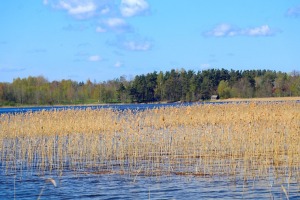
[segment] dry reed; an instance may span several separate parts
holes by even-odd
[[[12,170],[32,169],[40,172],[51,171],[62,173],[66,170],[73,170],[78,173],[115,173],[135,175],[158,175],[167,174],[205,176],[227,176],[246,179],[255,177],[262,178],[269,177],[271,173],[277,178],[292,177],[300,182],[300,104],[294,102],[262,103],[249,103],[214,105],[196,105],[185,107],[169,107],[140,111],[125,110],[119,111],[113,109],[48,111],[20,114],[2,114],[0,118],[0,162],[7,171]]]

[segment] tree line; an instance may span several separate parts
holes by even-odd
[[[241,70],[209,69],[196,72],[192,70],[187,71],[183,69],[177,70],[173,69],[165,72],[154,72],[135,76],[132,80],[128,80],[123,76],[112,80],[96,83],[89,80],[85,82],[80,82],[69,80],[53,81],[51,82],[42,76],[34,77],[30,76],[26,78],[17,78],[11,83],[0,82],[0,106],[9,105],[13,106],[20,105],[42,105],[65,104],[107,103],[138,103],[161,102],[175,102],[179,101],[186,102],[190,102],[210,99],[211,95],[219,95],[221,99],[232,98],[274,97],[295,96],[300,96],[300,72],[296,71],[289,73],[266,70]]]

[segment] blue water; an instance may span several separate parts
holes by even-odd
[[[176,103],[154,104],[117,104],[95,105],[90,105],[76,106],[78,105],[70,106],[47,106],[25,107],[14,107],[0,108],[0,114],[11,113],[11,114],[15,113],[19,113],[34,112],[45,110],[49,111],[54,110],[78,109],[105,109],[124,110],[128,109],[137,110],[141,110],[157,108],[163,107],[180,106],[185,106],[201,104],[209,104],[213,105],[218,104],[234,104],[245,103],[249,103],[249,101],[233,102],[226,102],[219,101],[215,102],[199,102],[193,103],[189,102],[181,103]],[[276,103],[284,102],[285,101],[272,101]],[[297,100],[296,103],[300,103],[300,100]],[[269,102],[265,102],[263,103],[267,103]]]
[[[186,106],[196,104],[198,103],[167,103],[165,104],[114,104],[102,105],[72,106],[47,106],[27,107],[14,107],[0,108],[0,114],[11,113],[18,113],[35,112],[44,110],[49,111],[59,110],[76,109],[93,109],[91,110],[100,109],[105,109],[124,110],[128,109],[137,110],[142,110],[156,108],[164,107],[177,106]]]
[[[292,179],[275,180],[272,174],[269,179],[261,179],[245,180],[235,177],[226,176],[204,177],[172,175],[166,176],[150,176],[110,174],[105,174],[81,173],[69,171],[65,171],[60,175],[54,172],[43,174],[32,171],[16,171],[10,170],[8,171],[0,166],[0,199],[287,199],[285,191],[287,192],[289,199],[300,199],[300,188],[298,180]],[[86,109],[112,109],[123,110],[127,109],[142,110],[165,106],[184,106],[191,105],[190,103],[178,104],[138,104],[116,105],[86,106],[63,106],[41,107],[9,108],[0,108],[0,113],[17,113],[34,112],[44,110]],[[50,182],[46,180],[51,178],[56,182],[56,187]]]
[[[146,176],[134,176],[114,174],[105,174],[101,175],[89,174],[77,174],[73,172],[65,172],[62,176],[50,175],[46,175],[40,176],[35,174],[25,175],[21,177],[16,174],[6,175],[2,175],[0,181],[0,199],[94,199],[196,199],[286,199],[286,195],[283,190],[282,185],[288,193],[289,199],[300,199],[299,186],[291,180],[289,184],[285,183],[274,184],[268,180],[238,180],[228,177],[205,177],[183,176],[154,176],[150,177]],[[52,178],[56,182],[56,187],[50,182],[46,182],[47,178]]]

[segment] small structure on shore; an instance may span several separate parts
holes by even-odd
[[[211,100],[219,100],[219,95],[212,95],[211,98]]]

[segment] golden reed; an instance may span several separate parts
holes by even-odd
[[[0,162],[6,170],[34,169],[40,172],[51,171],[62,173],[66,170],[85,173],[110,173],[152,175],[163,175],[168,174],[206,176],[232,176],[245,178],[266,177],[271,173],[278,177],[293,177],[300,181],[300,103],[291,102],[258,102],[234,104],[234,103],[219,105],[196,105],[185,107],[168,107],[137,111],[128,110],[118,111],[110,109],[86,110],[45,111],[21,114],[2,114],[0,118]]]

